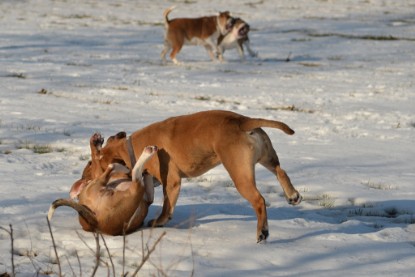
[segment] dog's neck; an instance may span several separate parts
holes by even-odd
[[[221,26],[220,21],[220,17],[218,14],[216,17],[216,26],[218,31],[219,29],[219,36],[222,35],[226,35],[227,31],[226,33],[226,24],[225,27]]]
[[[132,136],[129,136],[126,142],[127,144],[128,156],[129,154],[131,165],[131,171],[132,169],[136,163],[136,159],[132,142],[131,137]]]

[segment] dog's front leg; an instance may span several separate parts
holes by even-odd
[[[181,186],[181,180],[179,176],[173,180],[169,180],[165,186],[163,183],[163,188],[164,200],[163,205],[162,212],[158,218],[151,220],[148,224],[149,227],[162,227],[172,218],[174,210],[179,194]]]
[[[256,57],[258,56],[258,52],[257,52],[251,49],[253,48],[250,47],[250,43],[249,40],[246,40],[244,43],[248,52],[251,57]],[[242,45],[241,46],[242,48]]]
[[[213,49],[211,45],[209,44],[205,44],[204,46],[209,55],[209,57],[210,57],[212,61],[215,61],[216,60],[215,55],[213,51]]]
[[[241,60],[245,60],[245,57],[243,48],[242,44],[238,42],[237,45],[238,52]]]

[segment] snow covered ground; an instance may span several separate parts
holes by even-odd
[[[200,177],[184,181],[174,217],[165,228],[143,230],[144,242],[153,243],[163,231],[168,232],[141,271],[140,276],[300,276],[413,276],[415,266],[415,1],[373,0],[278,0],[129,1],[91,0],[1,0],[0,6],[0,227],[14,230],[14,263],[18,276],[59,273],[46,220],[47,209],[53,200],[67,196],[70,186],[79,177],[89,155],[88,139],[97,130],[107,137],[119,131],[130,133],[151,123],[171,116],[212,109],[227,109],[250,116],[278,119],[285,122],[297,132],[294,136],[287,136],[278,131],[267,129],[285,169],[304,198],[302,205],[292,207],[287,204],[274,177],[261,167],[257,167],[257,184],[268,204],[270,236],[266,244],[255,243],[256,217],[248,202],[240,197],[222,166]],[[178,57],[185,65],[162,64],[159,57],[163,42],[163,10],[172,5],[178,6],[170,17],[209,15],[227,9],[251,24],[251,44],[260,56],[240,61],[236,50],[227,50],[224,63],[210,62],[204,48],[185,46]],[[59,208],[51,223],[63,271],[66,276],[92,273],[95,258],[88,246],[95,248],[94,235],[82,231],[73,210]],[[141,232],[127,236],[125,271],[132,272],[141,260]],[[122,271],[123,241],[121,237],[105,237],[118,277]],[[11,272],[10,236],[0,229],[0,273]],[[148,219],[156,216],[162,205],[162,192],[159,186]],[[107,275],[107,267],[101,266],[97,276]]]

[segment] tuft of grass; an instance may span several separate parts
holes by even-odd
[[[380,183],[381,182],[375,182],[368,180],[370,181],[364,182],[362,182],[362,186],[363,185],[367,187],[372,189],[383,190],[396,190],[399,188],[396,185]]]
[[[297,64],[299,64],[306,67],[318,67],[322,66],[322,65],[318,63],[304,62],[300,62]]]
[[[309,33],[308,35],[312,37],[337,37],[349,39],[373,40],[376,41],[400,41],[398,40],[407,41],[415,41],[415,39],[413,38],[398,37],[391,35],[353,35],[349,34],[333,33]]]
[[[63,135],[69,137],[71,136],[71,132],[70,131],[65,129],[64,131],[63,129]]]
[[[49,145],[33,144],[28,141],[23,141],[25,142],[21,142],[21,144],[17,146],[17,149],[26,149],[31,150],[35,153],[38,154],[43,154],[50,153],[54,151],[53,147],[52,147]],[[59,152],[63,152],[63,149],[62,151]]]
[[[11,74],[6,75],[6,77],[13,78],[25,79],[28,77],[23,73],[9,73]]]
[[[36,93],[43,95],[49,94],[47,93],[49,92],[45,89],[43,88]]]
[[[414,220],[412,212],[403,210],[399,210],[398,208],[394,207],[379,208],[375,208],[372,206],[363,206],[355,209],[349,210],[348,215],[351,216],[377,217],[390,218],[396,218],[402,215],[410,215],[410,217],[404,220],[404,223],[413,224]]]
[[[33,152],[37,154],[43,154],[50,153],[54,151],[52,147],[49,145],[34,145],[32,149]]]
[[[210,97],[204,96],[198,96],[194,97],[195,100],[204,101],[209,101],[212,99]]]
[[[236,101],[230,101],[223,99],[212,99],[211,97],[207,96],[197,96],[192,99],[194,99],[200,101],[213,101],[220,104],[231,103],[235,104],[236,105],[240,105],[240,102]]]
[[[288,105],[290,106],[285,106],[269,107],[265,107],[265,110],[270,110],[291,111],[296,112],[309,113],[311,114],[315,112],[314,110],[300,108],[294,105]]]
[[[319,204],[321,207],[328,208],[333,208],[334,206],[335,201],[331,196],[327,194],[323,194],[320,199]]]

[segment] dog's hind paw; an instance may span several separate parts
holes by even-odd
[[[297,192],[295,192],[291,197],[287,198],[288,203],[291,205],[296,205],[300,204],[302,200],[302,196]]]
[[[257,239],[257,243],[259,243],[263,242],[267,239],[269,235],[269,231],[267,230],[262,230],[260,235],[259,235]]]

